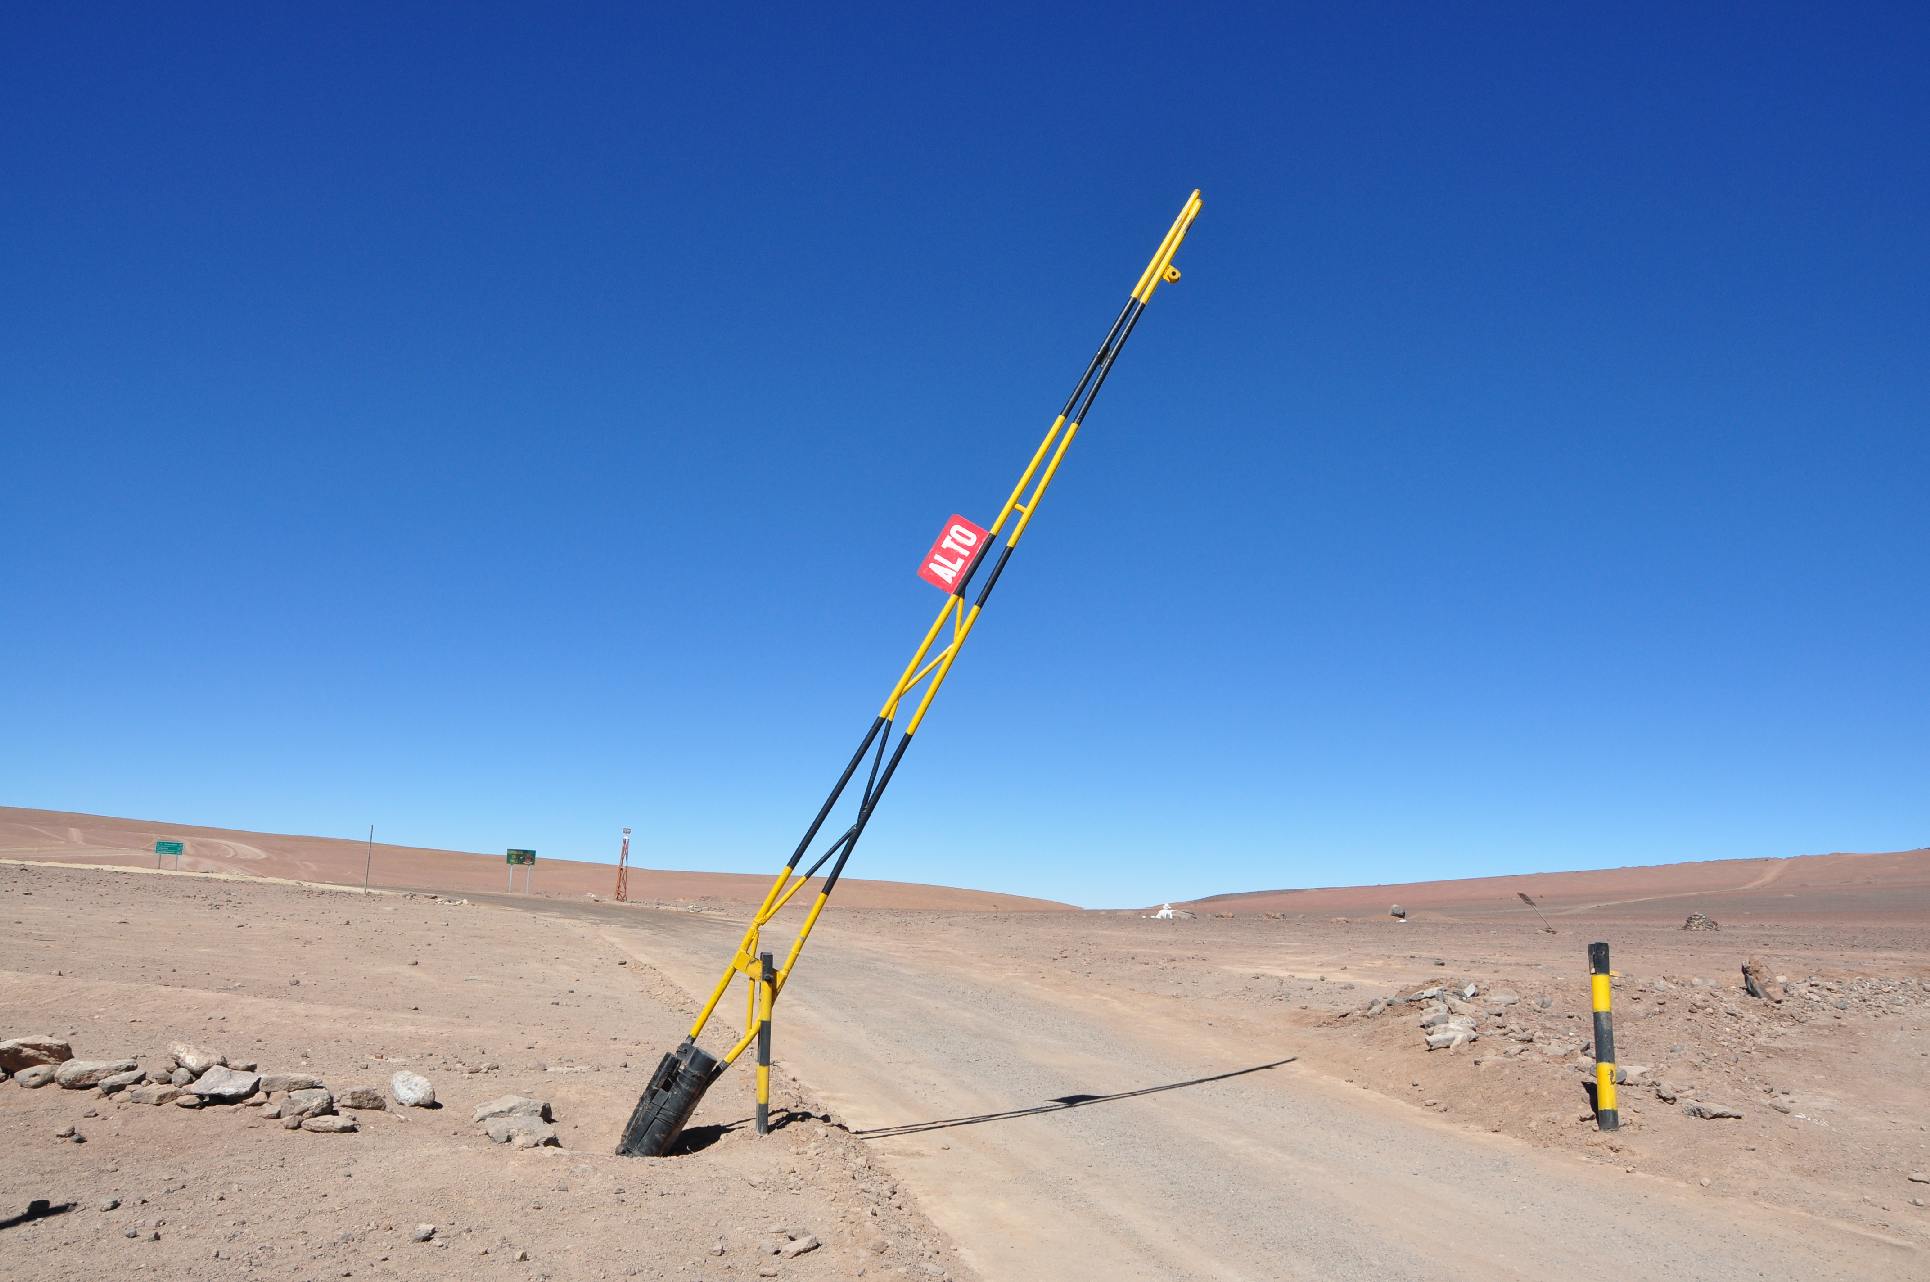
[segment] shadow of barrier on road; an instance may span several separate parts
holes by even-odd
[[[47,1199],[33,1199],[24,1211],[10,1217],[0,1218],[0,1230],[8,1229],[27,1222],[59,1215],[73,1211],[77,1204],[73,1202],[53,1204]]]
[[[1272,1069],[1294,1061],[1298,1056],[1288,1056],[1274,1061],[1213,1075],[1132,1090],[1099,1095],[1074,1093],[1058,1097],[1039,1105],[971,1116],[935,1120],[851,1132],[859,1138],[868,1139],[887,1138],[949,1128],[1055,1113],[1093,1105],[1137,1098],[1174,1090],[1205,1085]]]

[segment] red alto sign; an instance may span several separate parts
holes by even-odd
[[[963,575],[989,536],[987,530],[962,516],[954,514],[949,520],[922,563],[919,572],[921,578],[944,591],[951,592],[957,588]]]

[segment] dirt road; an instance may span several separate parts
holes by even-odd
[[[1264,1279],[1569,1277],[1789,1279],[1919,1277],[1930,1263],[1914,1243],[1832,1220],[1763,1207],[1675,1181],[1627,1172],[1608,1150],[1591,1157],[1543,1151],[1506,1136],[1473,1133],[1295,1063],[1296,1033],[1254,1040],[1246,1030],[1172,1016],[1169,1007],[1112,985],[1084,991],[1024,965],[988,968],[985,955],[934,946],[915,930],[881,928],[852,917],[821,931],[779,1010],[778,1056],[886,1159],[985,1278]],[[702,989],[729,950],[736,928],[724,921],[663,915],[645,928],[610,926],[607,938],[688,989]]]

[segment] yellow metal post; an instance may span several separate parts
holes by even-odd
[[[768,1134],[769,1128],[770,1077],[771,1069],[771,1018],[775,995],[775,973],[773,955],[767,952],[760,954],[760,976],[757,988],[761,998],[760,1018],[757,1025],[758,1051],[756,1093],[756,1132],[761,1135]]]

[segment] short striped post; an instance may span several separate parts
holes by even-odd
[[[1600,1131],[1613,1131],[1619,1128],[1615,1081],[1615,1059],[1611,1007],[1611,975],[1609,945],[1605,942],[1596,942],[1589,945],[1594,1043],[1596,1062],[1596,1115]]]
[[[771,1016],[774,999],[775,967],[773,953],[760,953],[761,974],[759,988],[761,998],[757,1034],[757,1070],[755,1127],[758,1135],[767,1135],[769,1131],[770,1069],[771,1061]]]

